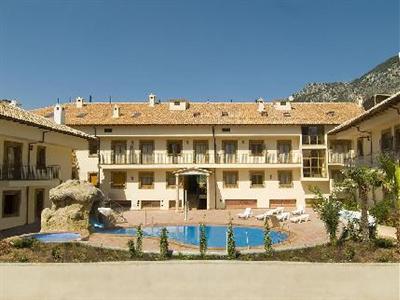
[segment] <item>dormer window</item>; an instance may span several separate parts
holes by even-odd
[[[327,114],[327,116],[331,117],[335,116],[335,111],[329,111],[325,114]]]
[[[180,104],[180,101],[174,101],[174,105],[177,106],[181,105]]]
[[[281,101],[280,104],[282,106],[286,106],[286,101]]]
[[[262,111],[261,114],[261,116],[263,116],[267,117],[268,116],[268,112],[266,111]]]
[[[201,113],[199,112],[194,112],[193,115],[193,117],[196,117],[200,116]]]
[[[223,116],[228,116],[228,112],[224,111],[221,113],[221,116],[225,117]]]
[[[284,112],[283,115],[285,117],[290,117],[291,116],[290,112]]]

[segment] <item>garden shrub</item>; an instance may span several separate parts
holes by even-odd
[[[385,248],[385,249],[394,247],[394,242],[392,240],[384,238],[376,238],[374,241],[374,245],[379,248]]]
[[[135,246],[134,239],[133,241],[132,239],[128,241],[127,246],[128,244],[129,254],[132,259],[133,258],[137,256],[137,254]]]
[[[352,261],[356,253],[354,248],[353,246],[349,246],[344,249],[344,255],[346,260],[348,261]]]
[[[385,199],[381,201],[380,201],[370,209],[370,213],[376,218],[378,224],[380,224],[390,226],[394,226],[394,220],[392,216],[392,214],[394,210],[394,204],[392,200],[390,199]]]
[[[234,259],[236,258],[238,254],[236,248],[236,246],[234,238],[234,234],[232,224],[232,222],[231,221],[228,225],[227,230],[227,254],[229,259]]]
[[[270,230],[268,222],[268,218],[265,218],[264,227],[264,249],[266,254],[271,254],[272,252],[272,240],[270,236]]]
[[[138,257],[142,257],[143,255],[143,232],[142,227],[140,224],[137,228],[137,232],[136,249],[136,254]]]
[[[329,236],[331,243],[336,243],[336,235],[339,224],[339,220],[340,216],[339,213],[342,208],[342,203],[339,201],[332,195],[328,197],[324,197],[318,189],[315,188],[311,190],[315,193],[316,197],[315,201],[313,201],[312,206],[314,210],[319,214],[320,219],[324,222],[326,230]]]
[[[199,241],[199,249],[201,257],[205,257],[207,249],[207,244],[206,229],[204,224],[202,223],[199,228],[200,232]]]
[[[12,240],[11,244],[12,242],[13,247],[20,249],[25,248],[31,248],[38,242],[36,239],[32,238],[18,238],[13,240]]]
[[[62,260],[62,253],[61,249],[57,246],[53,248],[52,247],[51,254],[51,255],[54,261],[57,262],[61,262]]]
[[[169,252],[168,235],[168,231],[165,227],[161,229],[160,240],[160,257],[161,259],[165,259],[169,256]]]

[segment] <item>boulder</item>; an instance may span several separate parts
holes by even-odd
[[[49,197],[52,204],[51,208],[47,208],[42,211],[41,226],[41,232],[61,232],[70,231],[79,232],[83,235],[88,235],[90,230],[89,215],[98,211],[92,208],[102,205],[106,199],[102,191],[89,183],[77,180],[69,180],[50,190],[50,194]]]

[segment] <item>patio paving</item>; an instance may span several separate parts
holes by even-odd
[[[132,227],[141,224],[145,226],[179,225],[192,224],[196,225],[202,222],[209,225],[226,225],[232,217],[234,225],[241,225],[263,227],[263,221],[260,221],[253,217],[246,220],[237,218],[237,214],[244,210],[190,210],[187,221],[184,220],[184,213],[171,210],[142,210],[138,211],[126,211],[124,215],[128,222],[119,225],[125,227]],[[284,242],[273,246],[277,250],[300,248],[321,244],[328,242],[328,238],[325,232],[324,225],[311,209],[307,209],[306,213],[310,214],[310,218],[309,222],[297,224],[289,222],[282,222],[280,228],[272,228],[275,230],[281,230],[289,233],[289,238]],[[127,248],[127,241],[133,237],[105,234],[92,234],[89,238],[88,243],[92,245],[116,248]],[[182,253],[197,252],[199,247],[179,244],[169,240],[171,249]],[[159,242],[157,238],[144,238],[143,245],[143,250],[152,252],[159,250]],[[253,247],[250,249],[241,249],[241,250],[257,252],[262,251],[263,247]],[[253,209],[253,215],[262,214],[266,209]]]

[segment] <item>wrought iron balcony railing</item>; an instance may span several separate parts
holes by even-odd
[[[0,180],[4,181],[9,180],[48,180],[59,179],[60,171],[60,166],[49,166],[45,167],[29,166],[25,165],[21,166],[9,165],[0,165]]]

